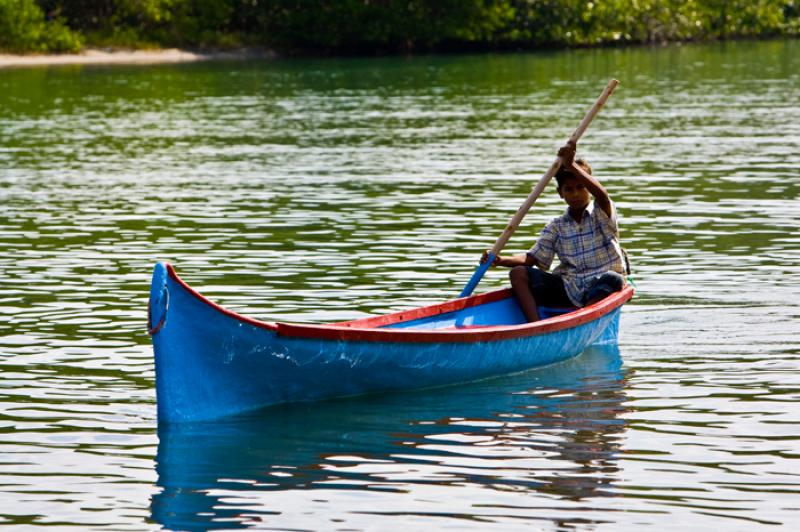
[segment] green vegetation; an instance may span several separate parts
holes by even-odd
[[[783,35],[797,35],[800,28],[800,1],[796,0],[598,0],[594,1],[574,0],[513,0],[515,20],[504,37],[513,42],[532,42],[556,45],[593,45],[620,42],[651,43],[673,41],[722,39],[738,37],[765,37]]]
[[[140,48],[169,46],[225,48],[260,46],[287,53],[374,53],[443,50],[522,48],[549,46],[576,46],[777,36],[800,35],[800,0],[345,0],[0,0],[0,49],[19,52],[56,52],[77,50],[84,45]]]
[[[46,21],[42,8],[33,0],[0,0],[0,50],[5,50],[13,52],[68,52],[80,50],[82,42],[79,34],[66,26],[63,20],[56,18]]]

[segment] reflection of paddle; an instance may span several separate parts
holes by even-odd
[[[561,159],[557,158],[533,189],[525,201],[512,218],[508,225],[489,252],[486,262],[478,266],[472,277],[458,297],[466,297],[472,294],[485,273],[500,253],[524,217],[561,166]],[[612,79],[593,106],[588,112],[570,138],[568,142],[577,143],[596,115],[606,102],[618,84],[618,80]]]

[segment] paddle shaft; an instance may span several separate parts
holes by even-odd
[[[545,174],[533,188],[531,192],[510,221],[489,252],[486,262],[478,266],[470,280],[462,291],[459,297],[466,297],[472,294],[485,273],[505,246],[527,213],[561,167],[562,163],[561,158],[557,157]],[[577,143],[613,92],[619,83],[618,80],[612,79],[592,107],[586,114],[569,139],[570,143]]]

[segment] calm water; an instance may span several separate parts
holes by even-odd
[[[201,64],[180,66],[0,69],[0,521],[0,525],[101,530],[209,529],[378,530],[440,529],[683,530],[714,526],[735,530],[790,528],[800,514],[800,120],[800,41],[516,55]],[[467,280],[482,249],[489,247],[611,76],[623,82],[579,147],[616,199],[640,291],[624,311],[619,349],[591,350],[568,363],[503,379],[430,391],[274,408],[253,416],[157,432],[152,349],[144,329],[150,270],[156,260],[170,260],[187,281],[231,309],[266,319],[322,321],[349,319],[453,298]],[[535,207],[507,250],[521,252],[562,206],[553,189]],[[506,273],[497,269],[482,282],[481,290],[504,286]]]

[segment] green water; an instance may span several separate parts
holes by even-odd
[[[80,529],[137,530],[237,527],[296,529],[520,528],[616,530],[647,526],[665,530],[722,525],[734,530],[787,526],[798,518],[800,435],[800,304],[800,41],[476,56],[212,63],[160,66],[0,69],[0,471],[0,525],[62,526]],[[609,353],[586,353],[571,364],[486,384],[269,411],[260,417],[171,436],[156,433],[154,375],[145,314],[151,264],[168,259],[188,282],[226,307],[267,320],[339,321],[453,298],[583,115],[612,76],[622,84],[578,147],[618,204],[623,240],[632,258],[639,293],[623,312],[619,366]],[[506,250],[521,253],[563,205],[552,188],[538,202]],[[497,269],[484,278],[480,291],[505,285],[505,272]],[[168,505],[176,492],[189,498],[176,509]],[[183,463],[193,448],[199,459]]]

